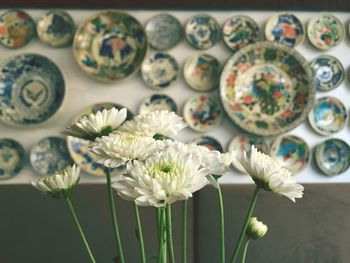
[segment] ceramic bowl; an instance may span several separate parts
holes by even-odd
[[[221,75],[220,86],[221,98],[224,108],[231,119],[240,127],[249,132],[259,135],[272,136],[291,130],[305,120],[314,103],[315,93],[315,88],[313,84],[311,71],[307,62],[296,50],[283,45],[279,45],[269,42],[260,42],[248,46],[235,53],[227,62]]]
[[[350,148],[348,144],[344,141],[339,139],[332,138],[325,141],[319,144],[315,147],[314,158],[315,156],[315,161],[319,169],[326,175],[330,176],[334,176],[340,174],[344,172],[349,169],[350,163]]]
[[[342,42],[344,38],[345,32],[344,26],[339,19],[332,15],[328,14],[323,14],[318,16],[311,19],[308,24],[307,29],[307,34],[310,41],[312,45],[319,49],[324,50],[328,50],[336,46]]]
[[[174,47],[179,43],[183,36],[183,29],[181,24],[178,19],[173,16],[169,14],[163,14],[159,14],[152,17],[147,23],[145,27],[146,36],[151,47],[154,49],[162,51],[170,49]]]
[[[23,54],[11,58],[4,62],[0,67],[0,120],[9,125],[14,126],[20,126],[24,127],[33,126],[44,122],[53,116],[58,110],[63,102],[65,91],[65,82],[62,74],[59,68],[49,58],[36,54]]]
[[[242,15],[238,15],[230,18],[224,23],[222,31],[223,39],[225,44],[231,51],[235,52],[247,45],[254,43],[259,40],[260,34],[260,30],[258,24],[251,18],[247,16]]]
[[[1,138],[0,141],[0,180],[10,178],[14,176],[20,172],[24,166],[26,157],[25,155],[25,151],[21,144],[16,141],[12,139],[6,138]]]
[[[279,162],[282,166],[286,168],[294,175],[304,170],[308,163],[310,159],[310,150],[308,144],[301,138],[297,136],[291,135],[285,135],[277,138],[272,145],[270,153],[271,157]]]
[[[201,146],[204,146],[208,148],[209,150],[214,151],[218,151],[222,153],[223,152],[223,148],[219,141],[216,139],[210,136],[200,136],[191,141],[191,142]]]
[[[220,30],[221,32],[220,26],[216,20],[212,17],[206,14],[197,14],[189,19],[185,27],[185,35],[188,42],[191,46],[197,49],[202,49],[200,50],[208,49],[215,45],[215,44],[219,42],[220,38]]]
[[[32,146],[30,153],[30,160],[32,167],[36,173],[43,176],[50,175],[62,170],[68,166],[73,164],[73,160],[71,158],[67,147],[67,143],[65,139],[58,137],[51,136],[43,139]]]
[[[145,99],[141,104],[139,108],[139,114],[143,114],[160,110],[165,110],[170,111],[177,112],[177,105],[175,101],[169,96],[164,94],[153,94]]]
[[[184,107],[183,113],[185,121],[188,123],[189,127],[199,132],[206,132],[211,130],[221,124],[222,118],[223,113],[220,104],[216,98],[208,95],[203,94],[199,94],[189,99],[186,103]]]
[[[309,122],[312,128],[318,133],[325,136],[337,133],[338,132],[343,129],[347,120],[347,111],[343,103],[339,100],[337,98],[328,96],[329,97],[322,97],[317,100],[313,109],[309,115]]]
[[[220,76],[221,71],[220,70],[220,64],[218,60],[214,56],[207,54],[196,54],[187,60],[184,66],[183,72],[185,80],[190,87],[197,91],[206,92],[204,91],[209,91],[218,87]]]
[[[78,64],[85,73],[98,80],[106,82],[110,82],[120,80],[127,77],[138,70],[146,54],[147,48],[147,39],[142,25],[133,17],[123,12],[111,11],[106,11],[92,16],[79,27],[75,35],[73,46],[74,56]]]

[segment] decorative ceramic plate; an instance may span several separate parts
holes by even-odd
[[[201,136],[197,138],[196,137],[193,141],[192,139],[192,143],[194,143],[198,145],[207,147],[209,150],[223,152],[223,148],[219,141],[214,138],[210,136]]]
[[[142,64],[141,74],[143,79],[147,85],[155,89],[160,90],[165,89],[169,87],[176,81],[178,77],[179,69],[178,65],[175,59],[169,54],[160,52],[157,52],[150,55],[146,58]]]
[[[248,155],[249,156],[251,152],[251,146],[254,145],[258,150],[259,151],[266,154],[268,153],[268,147],[266,142],[263,137],[261,137],[249,134],[242,134],[235,136],[230,143],[228,148],[229,152],[234,150],[241,154],[245,151]],[[243,173],[246,173],[243,167],[235,157],[232,163],[235,168],[239,171]]]
[[[35,36],[35,24],[34,20],[30,16],[30,15],[25,12],[21,10],[11,10],[6,12],[0,16],[0,43],[9,48],[19,48],[24,46],[30,42]]]
[[[172,98],[167,95],[163,94],[153,94],[145,99],[140,106],[139,110],[139,114],[143,114],[159,110],[163,110],[172,111],[176,113],[177,111],[177,107],[176,103]]]
[[[325,136],[333,134],[338,132],[343,129],[347,120],[347,112],[345,107],[343,103],[336,98],[328,96],[328,97],[319,98],[316,102],[314,108],[309,114],[309,122],[312,128],[318,133]]]
[[[313,74],[315,82],[316,89],[319,91],[328,91],[333,89],[339,86],[344,79],[345,71],[340,61],[336,58],[332,56],[328,55],[321,55],[312,60],[310,64]]]
[[[291,14],[280,14],[271,17],[268,21],[265,28],[265,35],[267,40],[280,44],[283,44],[292,47],[296,46],[302,43],[305,37],[305,31],[303,25],[300,21],[295,15]]]
[[[73,47],[74,55],[77,62],[84,72],[98,80],[108,82],[123,79],[130,75],[138,70],[145,56],[147,49],[147,39],[142,25],[133,17],[125,13],[113,11],[106,11],[89,18],[85,23],[80,26],[75,35]]]
[[[215,97],[209,96],[204,94],[200,94],[190,98],[186,103],[183,112],[185,120],[191,128],[199,132],[206,132],[213,129],[221,123],[223,113],[221,107],[221,106]]]
[[[67,136],[67,143],[69,152],[71,156],[75,163],[81,167],[81,169],[90,174],[98,176],[104,176],[104,166],[96,161],[99,159],[89,149],[89,143],[88,141],[70,136]],[[86,108],[81,115],[78,116],[74,121],[74,122],[78,120],[85,115],[94,114],[98,111],[102,111],[104,109],[109,109],[113,107],[118,108],[116,109],[127,108],[122,105],[110,102],[95,104]],[[127,120],[133,119],[133,114],[129,109],[127,112]],[[115,175],[119,173],[121,168],[116,168],[111,171],[111,175]]]
[[[37,32],[39,37],[41,41],[50,46],[55,47],[61,47],[67,45],[71,43],[73,39],[75,31],[75,25],[73,20],[71,16],[67,12],[63,11],[56,10],[52,10],[44,14],[44,16],[38,21],[37,26]]]
[[[344,141],[339,139],[332,138],[325,141],[321,143],[316,146],[314,156],[315,154],[315,161],[320,170],[326,175],[331,176],[337,175],[343,173],[349,168],[350,164],[350,148],[348,144]]]
[[[269,42],[260,42],[248,46],[235,53],[228,61],[221,75],[220,87],[221,91],[221,98],[225,109],[230,118],[239,126],[247,131],[255,134],[272,136],[293,129],[306,118],[314,103],[315,93],[310,67],[303,57],[295,50],[283,45],[279,45]]]
[[[191,46],[197,49],[208,49],[215,45],[220,39],[220,26],[216,20],[212,17],[208,15],[204,14],[199,14],[190,18],[186,24],[185,31],[185,35],[187,40]]]
[[[169,14],[159,14],[152,17],[148,22],[145,27],[145,29],[148,41],[151,47],[157,50],[162,50],[162,51],[170,49],[174,47],[179,43],[183,36],[183,29],[181,24],[178,19],[173,16]]]
[[[284,135],[286,136],[281,136],[276,139],[272,145],[271,150],[271,157],[276,160],[284,167],[288,169],[293,175],[298,173],[305,169],[310,159],[310,150],[308,144],[301,138],[296,136],[290,135]]]
[[[43,139],[36,143],[31,149],[30,154],[30,158],[31,164],[33,168],[38,174],[43,176],[50,175],[62,170],[69,165],[73,165],[73,161],[70,156],[67,147],[67,143],[65,139],[59,137],[55,137],[51,136]]]
[[[184,77],[189,86],[195,90],[205,92],[213,89],[218,86],[221,71],[220,70],[220,64],[218,60],[214,56],[207,54],[196,54],[188,59],[185,64],[183,69],[184,73]]]
[[[323,50],[327,50],[338,45],[339,43],[343,41],[345,33],[343,32],[345,31],[342,23],[335,16],[328,14],[324,14],[310,20],[307,27],[307,34],[310,41],[312,45],[319,49]]]
[[[222,30],[224,42],[229,49],[234,52],[240,49],[249,44],[255,43],[259,38],[260,34],[259,31],[259,27],[257,23],[251,18],[247,16],[241,15],[237,15],[227,20],[223,26],[223,30]]]
[[[25,151],[21,144],[14,140],[6,138],[2,138],[1,140],[0,138],[0,180],[9,178],[19,173],[25,164]]]
[[[65,92],[65,84],[63,76],[59,68],[48,58],[37,54],[22,54],[14,57],[3,63],[0,67],[0,120],[9,125],[16,126],[29,126],[38,124],[47,120],[55,114],[60,107],[63,101]]]

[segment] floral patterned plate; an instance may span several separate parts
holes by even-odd
[[[201,136],[197,138],[196,138],[193,140],[191,142],[201,146],[204,146],[208,148],[209,150],[223,152],[223,148],[219,141],[214,138],[210,136]]]
[[[0,180],[7,179],[16,175],[21,171],[25,164],[25,151],[21,144],[16,141],[12,139],[5,138],[1,138],[0,141]]]
[[[221,98],[224,107],[230,118],[239,126],[249,132],[259,135],[274,135],[291,130],[301,123],[306,118],[314,103],[315,93],[310,67],[303,57],[295,50],[283,45],[279,45],[269,42],[259,42],[248,46],[235,53],[228,61],[222,73],[220,82]]]
[[[318,133],[325,136],[333,134],[338,132],[343,129],[347,120],[347,112],[345,107],[343,103],[336,98],[328,96],[329,97],[322,97],[317,100],[313,109],[309,114],[309,122],[312,128]]]
[[[109,82],[123,79],[130,75],[138,70],[146,54],[147,48],[147,39],[142,25],[133,17],[123,12],[111,11],[106,11],[93,16],[80,26],[75,35],[73,46],[74,56],[77,62],[84,72],[98,80]]]
[[[334,176],[340,174],[344,172],[349,169],[350,163],[350,148],[348,144],[344,141],[339,139],[332,138],[325,141],[321,143],[316,146],[314,154],[316,163],[321,172],[329,176]]]
[[[139,114],[143,114],[159,110],[163,110],[172,111],[176,113],[177,111],[177,107],[176,103],[172,98],[167,95],[163,94],[153,94],[145,99],[140,106],[139,110]]]
[[[33,126],[42,123],[52,117],[59,109],[63,101],[65,93],[65,82],[62,74],[59,68],[49,58],[36,54],[22,54],[9,59],[0,66],[0,120],[9,125],[14,126]]]
[[[289,170],[293,175],[299,173],[304,170],[308,163],[310,159],[310,150],[308,145],[302,138],[292,135],[284,135],[286,136],[281,136],[276,139],[272,145],[270,153],[272,158],[278,161],[281,165]]]

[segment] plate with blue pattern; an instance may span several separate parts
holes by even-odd
[[[201,146],[203,146],[207,148],[212,151],[218,151],[222,153],[223,152],[223,148],[219,141],[213,137],[209,136],[201,136],[192,140],[191,142]]]
[[[22,145],[16,141],[12,139],[6,138],[1,138],[0,141],[0,180],[5,179],[11,178],[17,174],[21,171],[25,164],[25,151]]]
[[[169,96],[165,94],[152,94],[152,95],[146,98],[141,104],[139,108],[139,114],[144,114],[155,111],[162,110],[172,111],[176,113],[177,111],[177,105],[175,101]]]

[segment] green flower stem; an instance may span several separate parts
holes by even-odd
[[[165,263],[167,262],[167,248],[166,244],[167,240],[166,225],[166,213],[165,208],[161,209],[163,210],[162,218],[163,222],[163,242],[164,246],[163,247],[162,262]]]
[[[74,208],[72,202],[71,197],[67,197],[66,199],[67,205],[68,203],[69,209],[70,211],[74,221],[77,227],[81,237],[83,241],[90,258],[91,262],[96,263],[96,262],[91,250],[84,233],[82,229],[77,216]]]
[[[139,209],[136,203],[134,201],[135,217],[136,215],[137,231],[140,248],[141,257],[141,261],[142,263],[146,263],[146,257],[144,244],[142,228],[140,217]]]
[[[242,263],[245,263],[246,256],[248,247],[250,242],[250,238],[249,240],[248,238],[245,244],[242,258]]]
[[[173,245],[172,230],[172,225],[171,210],[171,206],[172,205],[168,204],[165,209],[166,211],[166,227],[167,239],[167,243],[169,258],[169,262],[171,263],[175,263],[174,249]]]
[[[218,200],[220,213],[220,247],[221,263],[225,263],[225,235],[224,216],[224,210],[222,194],[219,182],[218,184],[217,192],[218,196]]]
[[[231,258],[231,263],[235,263],[238,256],[241,245],[244,238],[245,233],[248,226],[249,219],[250,219],[254,209],[257,199],[260,188],[257,186],[256,186],[251,202],[248,212],[245,219],[243,227],[242,227],[238,242],[237,242],[235,247],[234,252]]]
[[[186,263],[187,261],[187,215],[188,201],[186,200],[184,200],[182,209],[183,209],[182,214],[183,218],[182,225],[182,263]]]
[[[125,263],[123,250],[122,247],[121,241],[118,224],[116,210],[115,204],[115,200],[113,195],[113,191],[111,185],[111,177],[109,168],[105,167],[105,173],[107,181],[107,187],[109,202],[109,204],[111,212],[112,222],[114,235],[116,246],[116,247],[118,254],[121,263]]]
[[[166,260],[166,254],[164,255],[166,252],[165,247],[167,246],[164,245],[166,241],[165,228],[165,219],[164,221],[165,210],[162,208],[158,208],[156,209],[160,212],[157,212],[157,216],[159,213],[159,248],[158,259],[158,263],[164,263]]]

